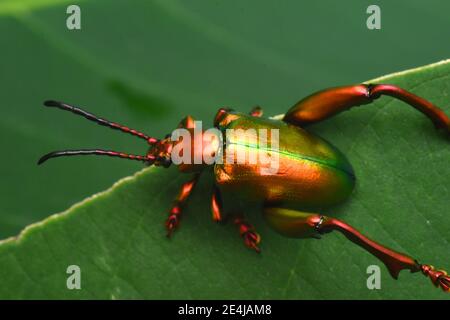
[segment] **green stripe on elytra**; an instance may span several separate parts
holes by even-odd
[[[342,171],[348,174],[349,176],[354,177],[354,173],[347,171],[346,169],[325,161],[321,160],[317,158],[307,156],[282,150],[269,148],[265,147],[263,149],[260,145],[256,144],[248,144],[233,142],[227,144],[230,145],[234,145],[241,146],[247,148],[256,149],[261,150],[265,152],[275,152],[281,155],[289,157],[297,160],[301,160],[313,162],[324,166],[329,167],[338,171]]]

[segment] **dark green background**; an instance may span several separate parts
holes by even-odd
[[[245,110],[256,104],[263,106],[269,115],[282,113],[303,96],[325,87],[364,81],[385,74],[430,63],[449,57],[450,44],[448,40],[450,3],[446,1],[316,1],[308,3],[299,1],[170,1],[77,1],[37,0],[33,1],[0,1],[0,137],[2,153],[0,167],[0,239],[13,235],[25,226],[64,209],[87,196],[106,188],[119,178],[130,174],[141,168],[138,163],[110,159],[84,158],[53,161],[41,167],[35,166],[39,156],[53,149],[102,147],[138,153],[145,153],[146,145],[137,139],[100,127],[67,113],[41,107],[42,100],[53,98],[84,106],[93,113],[137,128],[159,137],[171,131],[181,118],[188,113],[209,122],[218,107],[226,105]],[[78,2],[82,11],[82,31],[70,31],[65,28],[66,6]],[[366,28],[366,7],[371,4],[379,4],[382,11],[382,30],[371,31]]]

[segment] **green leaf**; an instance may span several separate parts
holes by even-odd
[[[420,274],[401,273],[398,281],[391,279],[385,267],[373,257],[338,234],[328,234],[321,241],[288,239],[277,235],[266,226],[259,213],[249,208],[249,218],[262,236],[262,254],[258,255],[244,247],[233,225],[220,226],[212,223],[209,206],[212,176],[209,172],[204,175],[187,208],[181,226],[172,239],[166,239],[163,224],[172,200],[179,187],[189,176],[180,174],[173,168],[167,170],[151,167],[120,181],[107,191],[95,195],[63,212],[25,229],[18,237],[0,243],[0,298],[7,298],[231,298],[344,299],[348,298],[367,299],[393,298],[412,299],[428,298],[443,299],[445,295]],[[327,209],[325,214],[338,216],[378,241],[427,263],[449,268],[450,218],[448,210],[450,171],[450,150],[448,141],[436,133],[431,123],[415,110],[392,98],[381,98],[371,105],[354,109],[313,127],[312,131],[331,141],[345,153],[353,164],[358,178],[357,187],[351,199],[340,207]],[[432,101],[450,114],[450,60],[370,81],[396,84]],[[67,290],[66,285],[66,267],[77,264],[81,269],[81,290]],[[368,290],[366,267],[379,264],[382,271],[381,290]]]

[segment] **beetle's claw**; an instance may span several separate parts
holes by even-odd
[[[238,216],[234,219],[234,223],[238,226],[240,235],[244,240],[244,244],[249,248],[254,250],[259,253],[260,251],[258,245],[261,239],[260,235],[254,231],[254,227],[247,222],[243,219],[244,218]]]
[[[261,238],[259,234],[253,231],[249,230],[243,234],[245,245],[251,249],[255,250],[258,254],[261,251],[258,245],[260,242]]]
[[[425,265],[425,264],[420,266],[422,272],[425,276],[429,277],[431,281],[435,286],[440,288],[445,292],[450,292],[450,277],[445,270],[435,270],[435,268],[431,265]]]
[[[167,232],[166,236],[170,238],[173,232],[177,227],[179,223],[179,221],[177,215],[173,214],[171,215],[170,215],[166,221],[166,226]]]

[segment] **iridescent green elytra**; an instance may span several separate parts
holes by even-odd
[[[269,175],[260,175],[261,165],[247,162],[242,164],[232,163],[216,164],[214,170],[218,186],[227,192],[232,192],[249,198],[253,200],[263,199],[267,203],[285,202],[295,203],[299,206],[316,207],[329,206],[344,201],[351,193],[355,183],[355,178],[352,166],[341,152],[325,140],[299,127],[281,121],[254,117],[242,113],[228,112],[217,125],[227,138],[224,159],[230,150],[236,154],[240,152],[246,153],[248,158],[257,159],[259,154],[264,150],[272,158],[276,157],[278,167],[274,173]],[[266,129],[269,134],[273,129],[278,130],[278,144],[276,148],[270,145],[270,138],[268,143],[260,146],[258,133],[260,129]],[[242,130],[244,134],[236,135],[225,134],[228,129]],[[254,136],[251,129],[257,134]]]

